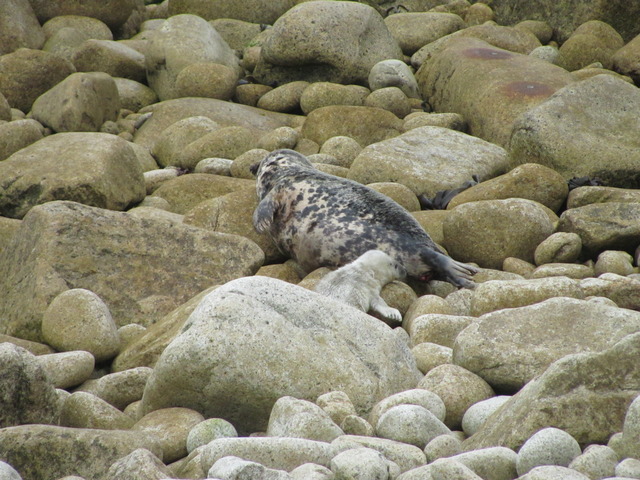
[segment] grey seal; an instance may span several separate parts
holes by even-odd
[[[281,251],[295,260],[308,272],[320,267],[339,267],[351,262],[369,250],[381,250],[403,265],[408,275],[421,281],[436,279],[446,281],[458,287],[475,288],[472,276],[478,271],[474,266],[455,261],[438,247],[420,225],[406,210],[389,198],[357,182],[321,172],[315,168],[305,156],[293,150],[281,149],[272,152],[251,168],[257,179],[256,189],[259,201],[253,215],[254,228],[261,233],[268,233]]]

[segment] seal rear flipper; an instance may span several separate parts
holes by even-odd
[[[448,256],[432,250],[426,249],[421,253],[422,260],[433,269],[434,278],[440,280],[448,282],[458,287],[465,288],[474,289],[476,285],[472,278],[479,270],[474,266],[456,261]]]
[[[273,223],[276,205],[271,194],[266,195],[260,202],[253,213],[253,223],[255,230],[259,233],[266,233],[270,228]]]

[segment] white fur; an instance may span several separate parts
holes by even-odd
[[[329,297],[353,306],[364,312],[372,311],[388,319],[400,322],[403,318],[398,310],[388,306],[380,295],[381,289],[388,283],[394,280],[402,278],[406,275],[405,269],[396,261],[385,253],[379,250],[371,250],[366,252],[354,261],[336,270],[329,273],[319,281],[315,288],[315,291]]]

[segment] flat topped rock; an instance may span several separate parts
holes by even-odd
[[[37,341],[42,340],[41,324],[43,312],[56,295],[70,288],[86,288],[97,294],[107,305],[118,327],[133,322],[145,325],[151,324],[196,294],[210,286],[255,273],[265,258],[258,245],[243,237],[213,232],[160,219],[143,218],[127,213],[115,212],[70,202],[50,202],[30,210],[10,243],[0,254],[0,290],[6,292],[0,299],[0,317],[4,320],[1,327],[3,333]]]
[[[150,149],[162,138],[163,131],[172,124],[187,117],[202,116],[207,117],[219,124],[221,128],[231,126],[241,126],[254,131],[258,137],[279,127],[285,126],[296,127],[303,123],[305,117],[268,111],[249,106],[215,99],[188,97],[159,102],[143,109],[140,113],[152,112],[151,118],[146,121],[136,133],[134,137],[134,142]]]

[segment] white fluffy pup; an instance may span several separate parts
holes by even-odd
[[[381,289],[389,282],[406,277],[406,271],[402,265],[385,253],[379,250],[369,250],[352,262],[336,270],[329,273],[320,280],[315,288],[316,292],[348,304],[364,312],[372,311],[387,319],[399,322],[403,320],[398,310],[387,305],[380,295]]]

